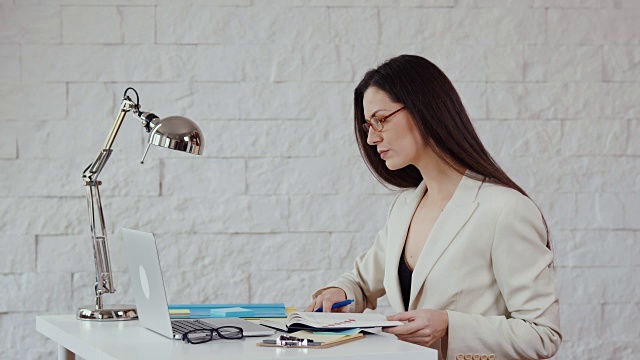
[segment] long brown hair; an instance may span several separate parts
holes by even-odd
[[[371,172],[385,186],[390,185],[401,189],[417,187],[423,179],[417,168],[413,164],[397,170],[389,170],[377,152],[376,148],[367,144],[367,134],[362,131],[362,125],[365,121],[363,99],[365,91],[372,86],[384,91],[392,101],[402,104],[412,116],[423,140],[433,149],[437,156],[453,167],[460,166],[472,171],[464,175],[478,180],[498,184],[515,190],[528,197],[527,193],[505,173],[485,148],[477,134],[458,94],[448,77],[434,64],[425,58],[414,55],[401,55],[388,60],[376,68],[368,71],[354,90],[354,128],[360,152]],[[543,215],[542,217],[547,233],[547,245],[550,249],[549,230]]]

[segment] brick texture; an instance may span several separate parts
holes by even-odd
[[[106,303],[133,303],[120,229],[126,227],[156,232],[170,302],[283,302],[290,306],[306,307],[312,291],[351,267],[355,256],[367,250],[385,218],[393,194],[375,181],[359,156],[352,132],[352,95],[355,84],[367,70],[390,57],[410,52],[430,58],[452,79],[484,144],[508,173],[525,188],[547,217],[554,245],[564,342],[555,359],[637,359],[640,286],[640,77],[640,2],[635,0],[196,0],[183,3],[165,0],[0,0],[0,193],[0,328],[6,335],[0,343],[1,359],[48,359],[56,355],[55,343],[34,332],[36,315],[74,312],[75,307],[92,302],[93,264],[81,172],[97,155],[116,115],[124,89],[131,85],[139,91],[143,109],[164,116],[180,114],[195,119],[205,134],[205,150],[202,158],[152,147],[144,165],[138,164],[147,136],[132,116],[126,118],[113,148],[115,152],[100,179],[117,293],[105,297]],[[378,312],[390,313],[386,299],[382,298]]]

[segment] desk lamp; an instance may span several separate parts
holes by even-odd
[[[193,154],[202,155],[204,140],[201,129],[191,120],[180,116],[172,116],[161,119],[155,114],[141,111],[137,91],[132,88],[127,88],[124,93],[120,109],[102,150],[94,162],[89,165],[84,171],[82,177],[87,190],[87,197],[90,225],[92,236],[96,275],[95,290],[95,305],[83,306],[77,309],[77,319],[84,320],[109,321],[137,319],[137,311],[134,305],[103,305],[102,298],[103,294],[115,292],[110,264],[110,259],[107,240],[107,235],[100,197],[99,186],[101,182],[98,177],[113,151],[111,148],[125,116],[128,112],[132,112],[140,122],[149,135],[148,143],[141,160],[142,165],[151,144]],[[136,95],[135,103],[127,94],[131,89]],[[96,227],[96,216],[99,223]]]

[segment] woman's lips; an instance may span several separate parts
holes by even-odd
[[[380,152],[379,150],[380,157],[384,160],[387,155],[389,151],[390,150],[381,150]]]

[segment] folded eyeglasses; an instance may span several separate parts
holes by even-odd
[[[191,330],[182,334],[182,340],[191,344],[199,344],[207,342],[218,339],[227,339],[231,340],[236,339],[243,339],[243,332],[242,328],[234,326],[222,326],[222,327],[207,329],[199,329]]]

